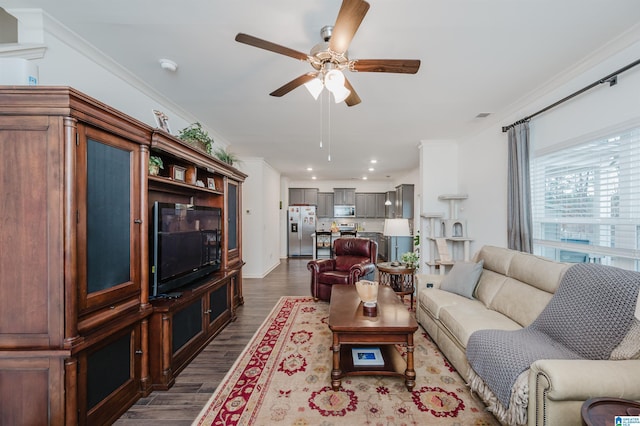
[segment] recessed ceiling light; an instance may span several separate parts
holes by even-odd
[[[372,167],[371,166],[368,170],[368,171],[373,172],[375,169]]]
[[[316,180],[318,178],[316,176],[312,176],[311,178],[312,180]]]
[[[363,176],[362,178],[363,180],[367,180],[367,176]]]
[[[369,162],[372,164],[376,164],[377,162],[377,160],[373,159]]]
[[[307,167],[306,171],[307,170],[308,171],[312,171],[313,170],[312,167]]]
[[[165,60],[164,58],[159,60],[162,69],[164,69],[171,72],[175,72],[178,68],[178,64],[172,60],[166,59]]]

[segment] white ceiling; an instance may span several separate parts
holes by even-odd
[[[360,179],[366,175],[373,180],[392,179],[418,166],[417,144],[422,140],[456,139],[494,123],[497,131],[506,123],[495,120],[537,88],[542,87],[640,22],[640,0],[369,0],[371,6],[349,48],[349,59],[419,59],[423,62],[417,74],[348,73],[349,80],[363,101],[355,107],[331,104],[330,113],[324,113],[324,147],[320,150],[321,128],[320,104],[301,86],[280,99],[267,94],[312,68],[307,63],[233,41],[239,31],[306,53],[320,40],[320,28],[334,23],[342,0],[0,0],[2,8],[41,8],[177,104],[230,143],[230,150],[240,155],[261,157],[291,180],[308,179],[313,173],[320,179]],[[159,58],[169,58],[180,65],[175,75],[160,68]],[[371,158],[378,161],[373,172],[367,172]],[[488,119],[475,118],[478,113],[493,113]],[[327,161],[330,144],[331,161]]]

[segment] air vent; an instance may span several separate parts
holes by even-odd
[[[484,118],[488,117],[491,113],[486,112],[482,112],[482,113],[477,114],[475,118]]]

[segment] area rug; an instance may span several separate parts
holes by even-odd
[[[469,390],[461,378],[449,364],[420,327],[414,337],[414,362],[417,375],[415,387],[411,393],[406,389],[403,378],[390,376],[352,376],[343,378],[340,390],[335,392],[331,389],[332,337],[328,326],[329,304],[325,302],[315,302],[309,297],[282,297],[220,384],[192,425],[323,425],[446,425],[450,426],[475,425],[499,425],[495,419]],[[403,347],[398,347],[404,357]]]

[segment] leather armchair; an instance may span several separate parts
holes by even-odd
[[[307,268],[311,273],[311,294],[315,300],[330,300],[332,286],[353,284],[362,279],[373,280],[376,269],[375,265],[377,257],[377,241],[361,238],[340,238],[334,241],[334,258],[308,261]]]

